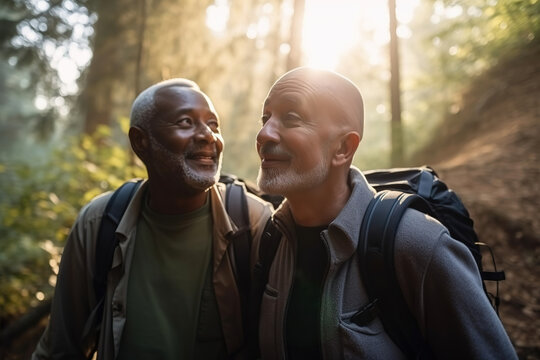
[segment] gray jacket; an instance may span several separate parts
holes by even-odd
[[[110,197],[111,193],[95,199],[83,208],[69,235],[63,254],[49,323],[31,359],[54,359],[59,358],[82,359],[92,352],[91,345],[96,340],[92,328],[98,322],[93,311],[96,307],[92,274],[94,273],[95,245],[98,230],[106,204]],[[234,275],[234,261],[231,249],[231,239],[238,228],[227,215],[224,204],[224,185],[219,183],[210,189],[210,199],[214,226],[213,233],[213,282],[227,348],[230,355],[238,352],[243,345],[241,308]],[[134,196],[120,222],[116,232],[121,242],[115,252],[109,276],[100,335],[97,346],[98,359],[114,359],[118,353],[120,341],[126,318],[127,287],[136,234],[137,223],[146,182],[142,184]],[[248,193],[248,203],[252,234],[255,239],[259,237],[272,211],[271,205]],[[252,261],[256,254],[253,250]]]
[[[425,338],[437,358],[456,359],[517,359],[516,353],[500,321],[483,291],[481,279],[474,260],[466,246],[451,238],[446,228],[434,219],[410,208],[405,214],[398,228],[395,247],[395,263],[398,281],[410,310],[415,317]],[[338,216],[321,235],[329,255],[329,268],[324,282],[320,318],[321,327],[320,334],[323,359],[402,359],[404,355],[388,336],[378,318],[362,328],[351,321],[352,315],[369,302],[360,274],[358,258],[356,251],[361,220],[368,204],[375,192],[358,169],[351,168],[349,178],[352,189],[351,197]],[[285,335],[287,304],[293,276],[296,246],[293,221],[287,201],[276,212],[274,219],[283,236],[270,271],[268,283],[263,296],[259,329],[261,354],[263,359],[286,359]]]

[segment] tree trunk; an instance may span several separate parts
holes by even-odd
[[[139,0],[140,12],[140,20],[137,39],[137,54],[135,71],[134,94],[134,98],[142,91],[141,87],[141,83],[140,79],[142,70],[142,60],[144,48],[144,41],[146,29],[147,14],[146,7],[146,0]]]
[[[403,154],[404,150],[403,139],[401,115],[400,82],[399,60],[398,41],[396,29],[397,29],[396,6],[395,0],[389,0],[389,4],[390,44],[390,71],[391,75],[390,82],[391,110],[391,162],[392,166],[399,166],[403,164]]]
[[[290,36],[290,51],[287,60],[287,71],[297,67],[301,65],[302,55],[302,33],[303,23],[305,4],[305,0],[294,0],[294,11],[293,16],[291,21]]]
[[[123,96],[128,96],[123,92],[128,87],[126,79],[134,68],[137,57],[136,49],[138,16],[137,8],[132,6],[132,3],[125,0],[116,0],[114,1],[97,1],[96,6],[96,12],[99,18],[94,27],[95,35],[93,42],[93,55],[91,63],[86,74],[86,79],[81,96],[81,106],[85,119],[83,130],[87,133],[93,133],[100,124],[110,125],[114,122],[115,103]]]

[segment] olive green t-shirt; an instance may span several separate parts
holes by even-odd
[[[212,220],[209,202],[195,212],[179,215],[167,215],[159,214],[150,209],[145,198],[138,225],[133,257],[127,290],[126,321],[121,340],[118,359],[192,359],[200,356],[200,350],[195,350],[197,338],[209,333],[215,337],[205,345],[212,347],[207,351],[217,354],[225,350],[215,298],[211,284]],[[198,329],[199,321],[206,328]]]

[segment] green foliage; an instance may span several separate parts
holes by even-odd
[[[20,161],[0,164],[0,185],[3,194],[0,200],[0,272],[0,314],[4,317],[20,314],[43,298],[51,296],[55,282],[61,253],[66,238],[80,208],[95,196],[103,192],[114,189],[128,179],[145,176],[144,169],[135,163],[131,151],[117,144],[111,130],[106,127],[100,127],[92,136],[86,135],[68,140],[65,145],[58,146],[47,160],[36,164],[25,163]],[[123,118],[124,128],[128,120]]]
[[[475,78],[506,58],[520,52],[523,48],[530,47],[540,39],[540,0],[431,0],[421,1],[410,24],[413,34],[411,39],[401,39],[402,59],[402,102],[404,110],[402,116],[404,123],[407,157],[414,163],[415,153],[419,153],[435,136],[447,115],[455,115],[461,111],[463,102],[461,94]]]
[[[224,31],[213,31],[204,25],[207,6],[218,1],[166,0],[133,3],[126,0],[99,2],[91,0],[69,1],[37,1],[17,0],[0,5],[0,44],[2,50],[0,68],[0,162],[0,246],[0,316],[15,316],[52,292],[61,251],[70,228],[81,207],[96,195],[115,188],[129,178],[145,176],[142,167],[138,165],[118,130],[96,125],[128,114],[133,98],[143,88],[164,78],[185,77],[195,80],[212,99],[221,117],[223,134],[226,142],[223,170],[251,180],[257,175],[258,161],[253,142],[260,125],[261,104],[272,82],[285,71],[285,55],[279,50],[288,40],[283,30],[288,27],[281,0],[228,2],[229,12]],[[425,0],[420,2],[410,26],[413,37],[401,39],[402,99],[406,154],[410,156],[433,138],[433,133],[446,114],[459,112],[461,90],[472,77],[490,67],[513,50],[538,40],[540,35],[540,0]],[[363,169],[389,166],[390,145],[387,62],[371,64],[366,50],[359,45],[344,56],[339,71],[359,85],[365,100],[365,133],[354,163]],[[79,42],[80,50],[88,39],[92,40],[93,59],[79,82],[84,85],[77,109],[61,91],[62,84],[52,62],[52,54],[57,60],[68,54],[71,44]],[[94,135],[61,139],[51,150],[43,143],[35,146],[34,132],[49,133],[64,118],[54,111],[57,100],[65,104],[64,109],[80,111],[86,122],[77,125]],[[36,94],[48,100],[45,109],[38,111],[33,104]],[[75,24],[83,35],[77,39],[72,36]],[[128,120],[123,118],[121,125],[125,133]],[[79,19],[78,24],[67,22],[68,18]],[[70,122],[78,119],[71,111]]]
[[[440,59],[449,78],[456,81],[462,81],[463,76],[475,76],[493,65],[503,57],[510,55],[512,51],[524,47],[540,36],[540,2],[536,0],[505,0],[493,1],[477,0],[473,1],[455,0],[437,1],[436,3],[442,3],[440,29],[434,35],[440,50]],[[445,16],[447,13],[458,12],[459,16]]]
[[[4,131],[35,134],[42,139],[48,139],[54,132],[68,105],[73,105],[75,91],[68,89],[59,74],[61,68],[67,68],[61,61],[69,58],[80,57],[80,50],[86,48],[93,19],[84,5],[85,1],[43,1],[13,0],[0,2],[0,81],[0,104],[10,109],[16,119],[6,117],[4,111],[0,112],[1,118],[13,121],[6,127],[6,121],[0,121],[0,131],[5,135]],[[38,110],[31,105],[36,96],[42,96],[42,108]],[[21,100],[17,96],[19,93],[25,102],[20,109]],[[77,67],[85,65],[77,63]]]

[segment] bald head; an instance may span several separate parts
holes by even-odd
[[[156,93],[161,89],[174,86],[181,87],[190,88],[196,91],[200,91],[199,86],[194,82],[190,80],[182,78],[174,78],[157,83],[147,88],[139,94],[133,103],[130,116],[130,126],[136,126],[147,129],[149,124],[156,115],[158,111],[156,107]]]
[[[274,91],[282,91],[286,89],[297,89],[310,97],[310,101],[328,112],[332,121],[339,123],[340,127],[350,130],[358,132],[361,138],[363,134],[364,118],[363,100],[360,91],[357,86],[345,77],[337,73],[330,71],[305,67],[301,67],[292,70],[286,73],[275,82],[270,91],[269,96]]]

